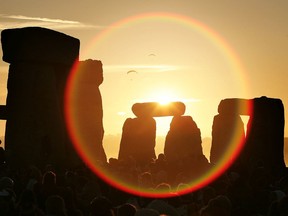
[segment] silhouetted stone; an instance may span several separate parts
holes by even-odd
[[[13,167],[19,167],[32,164],[40,166],[44,163],[52,163],[60,166],[66,163],[70,163],[66,159],[67,154],[72,148],[67,135],[64,117],[64,92],[67,78],[74,62],[78,60],[80,42],[79,40],[59,32],[37,27],[29,27],[20,29],[7,29],[2,31],[1,36],[3,55],[3,60],[10,63],[8,79],[8,91],[6,103],[8,113],[7,117],[5,137],[5,147],[8,164]]]
[[[212,132],[212,141],[210,153],[210,163],[212,164],[216,164],[220,162],[224,155],[229,149],[230,148],[236,148],[236,144],[237,145],[241,144],[244,141],[245,137],[244,125],[242,120],[240,116],[236,113],[233,114],[234,110],[233,112],[227,112],[215,116],[213,121]]]
[[[200,129],[198,128],[196,124],[193,120],[191,116],[175,116],[172,120],[170,125],[170,129],[166,137],[164,151],[165,156],[168,163],[176,163],[184,158],[189,157],[194,157],[203,156],[202,147],[202,142]]]
[[[237,161],[238,165],[243,167],[239,169],[250,169],[246,172],[252,172],[252,170],[258,166],[262,166],[269,172],[271,176],[278,177],[282,175],[286,169],[284,159],[284,125],[285,121],[284,116],[284,108],[281,100],[264,97],[245,100],[247,99],[226,99],[221,101],[218,108],[220,114],[214,117],[212,136],[212,140],[211,155],[210,159],[212,163],[216,163],[220,159],[231,140],[241,140],[244,135],[243,124],[239,115],[251,115],[247,127],[247,133],[244,147]]]
[[[162,104],[155,102],[147,102],[145,103],[137,103],[132,106],[132,110],[134,114],[138,117],[152,117],[171,116],[180,116],[184,114],[186,108],[184,103],[180,102],[173,102],[166,104]]]
[[[107,162],[106,154],[105,154],[102,143],[104,134],[103,121],[103,116],[102,99],[101,94],[99,89],[99,85],[103,82],[103,75],[102,62],[98,60],[92,60],[90,59],[85,61],[80,61],[77,70],[78,75],[77,76],[77,95],[74,102],[76,107],[75,108],[76,112],[74,115],[75,120],[74,124],[77,125],[78,131],[81,135],[81,139],[87,150],[92,154],[94,158],[104,162]]]
[[[5,120],[7,120],[7,116],[8,116],[7,112],[7,108],[6,105],[0,105],[0,119]]]
[[[2,146],[1,148],[0,146],[0,168],[2,164],[3,165],[4,164],[6,159],[5,158],[5,151]]]
[[[146,117],[148,118],[127,118],[123,126],[122,134],[118,159],[121,160],[127,160],[131,157],[135,160],[137,164],[141,166],[146,164],[156,158],[155,152],[154,147],[155,149],[156,129],[156,121],[152,118]]]
[[[79,53],[80,41],[75,38],[59,32],[44,28],[38,27],[27,27],[25,28],[6,29],[1,32],[1,38],[3,54],[3,61],[10,63],[29,62],[34,62],[32,63],[41,62],[47,64],[58,64],[72,65],[78,57]]]
[[[249,120],[247,130],[247,135],[245,149],[245,159],[251,164],[255,165],[261,163],[268,170],[272,176],[277,177],[282,176],[285,170],[284,153],[284,124],[285,126],[284,108],[281,100],[272,98],[263,97],[259,98],[253,98],[253,113]]]
[[[219,105],[218,106],[218,112],[219,114],[230,115],[250,115],[250,113],[252,108],[251,104],[252,106],[253,101],[252,100],[233,98],[229,98],[227,99],[221,100]]]

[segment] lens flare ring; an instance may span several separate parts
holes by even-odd
[[[244,144],[244,140],[235,135],[231,141],[231,145],[227,151],[224,154],[220,162],[207,172],[196,179],[192,180],[179,190],[178,191],[174,186],[171,191],[164,190],[152,190],[140,187],[138,183],[126,181],[125,178],[121,178],[119,172],[117,175],[108,169],[106,164],[99,163],[93,156],[93,153],[89,152],[86,148],[82,137],[82,133],[79,129],[75,121],[75,117],[77,114],[77,105],[74,98],[77,96],[77,89],[79,76],[81,76],[78,70],[79,65],[76,62],[67,81],[65,97],[65,114],[68,131],[74,146],[79,155],[91,170],[109,184],[119,189],[135,195],[138,195],[146,197],[170,197],[175,196],[176,193],[181,195],[195,191],[207,185],[216,179],[228,169],[238,156]],[[110,36],[123,26],[149,21],[158,20],[165,22],[173,22],[191,29],[200,33],[215,46],[226,58],[229,63],[231,68],[240,82],[241,90],[246,94],[248,89],[244,69],[239,59],[236,54],[224,39],[216,32],[209,27],[198,21],[190,17],[169,13],[146,13],[126,18],[115,23],[114,23],[108,28],[104,30],[97,35],[86,49],[88,49],[93,44],[101,43],[106,37]]]

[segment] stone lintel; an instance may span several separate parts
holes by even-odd
[[[144,103],[136,103],[132,106],[132,110],[134,114],[138,117],[155,117],[174,116],[180,116],[184,114],[185,112],[186,107],[184,103],[180,102],[173,102],[166,104],[161,104],[157,102],[148,102]]]
[[[78,39],[56,31],[40,27],[26,27],[24,28],[6,29],[1,32],[1,38],[3,54],[3,61],[10,63],[23,62],[27,62],[31,61],[34,62],[64,64],[70,65],[74,63],[75,60],[78,60],[79,56],[80,40]]]

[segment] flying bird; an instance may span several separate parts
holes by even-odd
[[[133,70],[129,70],[127,73],[127,74],[134,73],[139,73],[137,71]]]

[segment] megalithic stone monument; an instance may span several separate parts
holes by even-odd
[[[64,93],[67,77],[75,61],[78,61],[80,41],[77,39],[59,32],[39,27],[26,27],[28,28],[10,29],[6,29],[1,32],[1,38],[3,54],[3,60],[10,64],[9,69],[6,106],[6,113],[7,119],[5,137],[5,148],[7,156],[7,163],[13,168],[24,167],[32,164],[40,166],[50,163],[60,166],[67,162],[66,157],[70,148],[65,126],[64,115]]]
[[[132,158],[141,166],[146,164],[150,162],[151,160],[156,158],[155,150],[156,134],[156,120],[152,117],[169,116],[179,116],[184,114],[186,107],[182,102],[172,102],[166,105],[161,104],[156,102],[146,102],[144,103],[137,103],[133,104],[132,109],[133,113],[138,117],[136,118],[129,118],[124,122],[118,158],[120,160],[126,160]]]
[[[218,108],[219,115],[215,116],[213,122],[211,155],[210,160],[216,164],[223,154],[226,148],[225,142],[228,145],[232,138],[236,136],[244,136],[242,121],[239,115],[249,115],[250,117],[248,123],[244,147],[237,161],[241,164],[242,167],[252,169],[260,164],[268,170],[272,176],[277,177],[282,176],[286,168],[284,160],[284,125],[285,121],[284,114],[284,108],[281,100],[272,98],[262,97],[261,98],[247,99],[226,99],[221,101]]]

